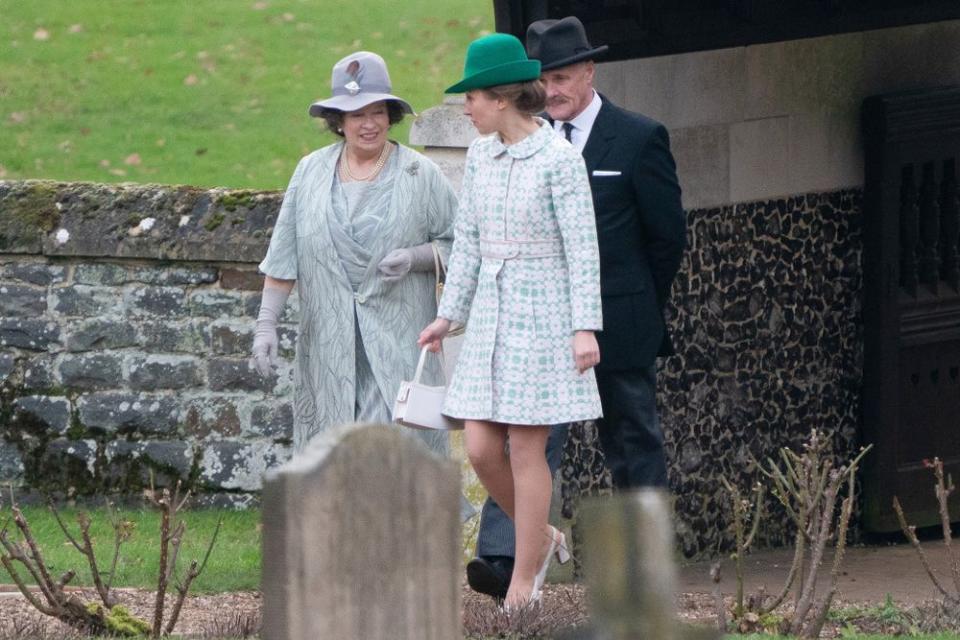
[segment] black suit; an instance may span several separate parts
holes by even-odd
[[[595,369],[605,417],[598,421],[601,444],[616,487],[666,486],[666,467],[662,432],[657,421],[655,395],[655,358],[674,353],[662,313],[686,243],[685,219],[668,133],[663,125],[644,116],[621,109],[602,97],[602,104],[583,151],[593,193],[601,266],[601,285],[604,330],[598,334],[601,362]]]

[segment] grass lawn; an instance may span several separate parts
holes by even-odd
[[[107,182],[129,181],[258,188],[284,188],[299,157],[333,140],[306,111],[312,100],[328,97],[332,63],[353,50],[375,50],[387,60],[395,90],[419,111],[441,103],[443,89],[459,79],[467,42],[493,28],[492,1],[430,0],[367,0],[337,3],[308,0],[70,0],[0,0],[0,179],[42,178]],[[406,143],[409,122],[396,126],[393,138]]]
[[[224,519],[217,541],[204,572],[195,580],[191,592],[215,592],[258,589],[260,578],[260,513],[254,510],[236,511],[204,509],[182,512],[187,528],[180,554],[180,566],[186,569],[192,559],[201,560],[220,516]],[[135,524],[132,538],[122,546],[114,586],[156,588],[159,548],[159,513],[147,510],[123,510],[119,515]],[[25,507],[23,511],[41,548],[52,574],[57,576],[69,569],[77,569],[77,576],[71,584],[77,586],[92,584],[86,559],[67,541],[52,515],[44,507]],[[89,510],[92,522],[91,535],[101,571],[108,571],[113,549],[113,531],[104,509]],[[60,513],[79,542],[79,529],[75,521],[77,510],[65,510]],[[11,582],[5,571],[0,569],[2,582]]]

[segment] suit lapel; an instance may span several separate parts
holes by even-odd
[[[613,120],[614,113],[612,108],[607,100],[602,95],[602,105],[594,122],[582,153],[588,172],[592,177],[592,172],[597,169],[611,148],[610,141],[616,137],[616,133]]]

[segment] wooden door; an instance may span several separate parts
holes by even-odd
[[[866,172],[864,206],[864,381],[862,439],[875,447],[865,460],[863,482],[863,527],[870,531],[893,531],[899,529],[891,504],[894,496],[898,496],[912,525],[931,525],[939,522],[931,472],[924,462],[936,456],[944,460],[946,471],[960,482],[960,255],[960,201],[958,197],[958,164],[960,160],[960,87],[874,96],[865,101],[863,111]],[[960,520],[960,492],[950,499],[954,519]]]

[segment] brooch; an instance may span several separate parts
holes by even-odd
[[[350,82],[344,85],[344,87],[350,95],[356,95],[360,92],[361,88],[359,84],[355,81],[351,80]]]
[[[419,168],[419,161],[415,161],[405,168],[405,170],[408,174],[412,176],[416,176],[418,172]]]

